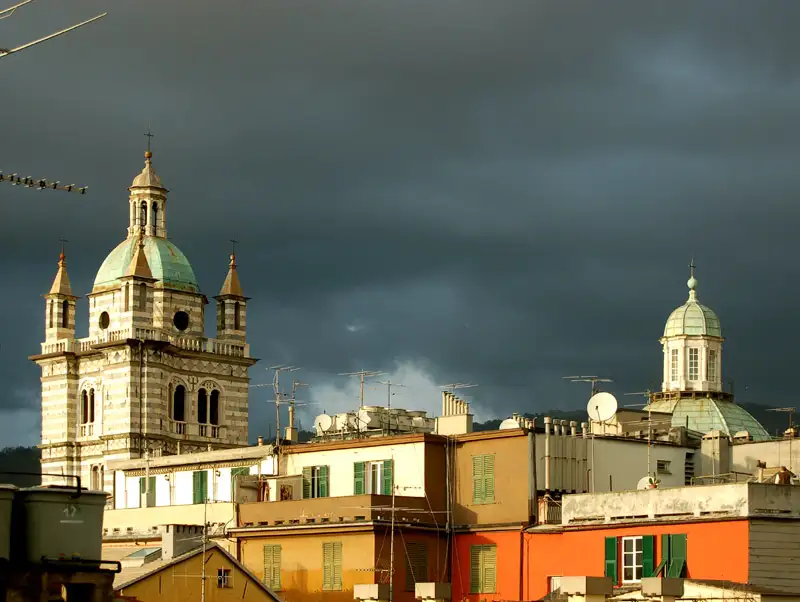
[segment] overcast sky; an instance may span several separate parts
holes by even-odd
[[[734,378],[739,401],[793,405],[791,366],[797,363],[798,227],[800,188],[800,85],[796,28],[800,3],[739,1],[391,0],[124,2],[39,0],[0,23],[0,46],[14,46],[108,9],[106,20],[0,61],[0,170],[91,186],[86,197],[0,185],[0,267],[3,274],[0,445],[33,444],[39,441],[40,370],[26,356],[36,353],[44,334],[44,294],[55,276],[60,237],[68,238],[68,264],[75,294],[87,294],[103,257],[126,236],[128,185],[141,169],[148,125],[153,129],[154,166],[170,191],[167,214],[170,237],[189,257],[205,294],[216,295],[225,275],[230,238],[237,238],[241,281],[250,300],[247,332],[254,355],[263,360],[250,372],[254,383],[269,381],[266,366],[286,362],[304,367],[299,378],[311,383],[305,425],[321,410],[338,411],[357,405],[355,383],[335,374],[360,369],[381,370],[404,385],[392,402],[403,407],[438,410],[438,385],[461,380],[479,384],[468,392],[478,418],[584,405],[590,388],[562,381],[569,374],[596,374],[616,379],[609,387],[625,404],[641,401],[621,394],[661,386],[661,333],[670,310],[686,301],[689,259],[696,260],[699,299],[719,313],[725,337],[723,377]],[[251,437],[268,432],[266,390],[251,396]],[[367,387],[368,401],[385,401],[385,386]],[[85,336],[87,304],[79,301],[79,336]]]

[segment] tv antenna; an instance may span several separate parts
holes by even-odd
[[[405,385],[398,383],[394,383],[390,380],[385,381],[378,381],[378,384],[382,384],[387,386],[387,409],[389,410],[388,417],[388,429],[390,435],[391,433],[391,397],[396,394],[392,392],[392,387],[400,387],[404,389]]]
[[[789,435],[789,470],[792,471],[792,463],[793,465],[792,456],[792,440],[794,439],[794,435],[793,423],[792,419],[793,415],[796,411],[796,407],[784,407],[780,408],[771,408],[766,411],[788,413],[789,425],[788,429]]]
[[[360,402],[360,409],[363,408],[364,402],[364,389],[365,379],[385,374],[384,372],[376,371],[361,370],[361,371],[352,372],[344,373],[338,373],[342,376],[359,377],[360,379],[360,394],[359,398]]]
[[[451,394],[455,394],[455,391],[461,389],[476,387],[478,386],[478,384],[464,383],[451,383],[444,385],[440,385],[440,388],[444,390],[449,390]]]
[[[6,48],[0,47],[0,59],[19,52],[38,44],[60,36],[105,17],[109,13],[103,13],[94,17],[51,34],[14,48]],[[23,0],[22,2],[4,9],[0,9],[0,20],[5,19],[12,16],[17,9],[33,1],[34,0]]]
[[[626,396],[636,395],[639,396],[644,396],[648,401],[648,403],[642,404],[626,404],[626,407],[646,407],[648,412],[648,424],[647,447],[647,477],[639,481],[640,486],[644,480],[651,477],[655,478],[651,470],[651,450],[652,428],[652,409],[651,398],[652,392],[648,390],[638,392],[625,393]]]
[[[75,184],[63,185],[58,181],[49,181],[45,179],[35,179],[31,176],[21,177],[16,173],[6,175],[0,170],[0,182],[7,182],[14,186],[23,186],[29,188],[35,188],[39,190],[51,189],[52,190],[59,190],[81,194],[85,194],[89,186],[77,187]]]
[[[274,371],[273,382],[262,384],[250,385],[251,388],[255,388],[272,387],[275,394],[276,414],[276,445],[280,445],[280,406],[283,401],[283,397],[287,397],[287,394],[281,393],[279,385],[279,376],[281,372],[291,372],[299,370],[301,368],[292,366],[277,365],[266,368],[269,371]]]
[[[600,389],[597,383],[606,383],[615,382],[611,378],[595,376],[567,376],[562,378],[571,382],[586,382],[591,383],[591,396],[593,396],[600,392]]]

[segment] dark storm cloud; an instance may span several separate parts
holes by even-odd
[[[747,383],[750,400],[780,403],[790,384],[773,357],[792,363],[795,353],[782,334],[795,328],[797,232],[800,85],[794,30],[800,4],[788,2],[464,2],[284,2],[106,3],[94,0],[66,4],[40,0],[0,24],[0,43],[10,46],[108,9],[106,20],[0,62],[0,169],[91,185],[85,198],[1,186],[4,341],[0,345],[0,378],[18,394],[2,399],[6,408],[36,408],[37,370],[25,360],[42,339],[42,301],[54,273],[60,235],[69,238],[69,268],[76,293],[86,293],[103,257],[123,237],[127,219],[126,187],[141,167],[144,131],[152,123],[156,168],[172,192],[168,204],[169,236],[189,255],[205,293],[214,295],[224,276],[229,237],[241,239],[241,276],[251,302],[248,324],[254,353],[268,362],[292,361],[319,375],[364,367],[389,370],[395,359],[424,360],[437,380],[473,380],[483,386],[474,398],[497,412],[580,404],[585,391],[563,384],[561,376],[578,372],[611,375],[618,393],[659,385],[661,360],[657,340],[669,311],[686,299],[687,262],[696,256],[701,299],[719,312],[726,336],[725,374]]]

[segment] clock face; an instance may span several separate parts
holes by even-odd
[[[188,313],[183,311],[179,311],[174,314],[173,323],[176,329],[182,332],[186,330],[189,326],[189,322],[190,322]]]
[[[110,317],[108,312],[103,311],[100,316],[98,324],[100,328],[104,330],[108,328],[110,324]]]

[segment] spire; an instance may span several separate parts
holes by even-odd
[[[231,252],[230,258],[229,269],[226,278],[220,291],[219,296],[234,296],[243,297],[243,294],[238,275],[235,257],[235,252]]]
[[[58,270],[50,290],[48,294],[52,295],[73,296],[71,288],[70,282],[66,268],[66,258],[63,245],[66,241],[62,241],[62,249],[59,257]]]
[[[144,153],[145,161],[145,165],[143,170],[134,180],[130,188],[141,187],[163,188],[160,178],[156,173],[152,165],[152,153],[150,149],[150,139],[153,135],[148,132],[148,150]]]
[[[692,259],[689,265],[690,269],[690,277],[688,281],[687,280],[687,285],[690,290],[689,295],[689,301],[696,301],[697,297],[696,294],[697,280],[694,275],[695,265],[693,259]]]
[[[149,279],[153,278],[152,273],[145,254],[144,247],[144,238],[141,230],[140,229],[137,245],[130,262],[126,276],[130,276]]]

